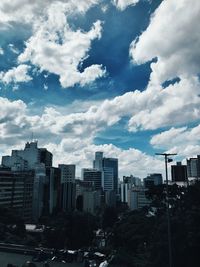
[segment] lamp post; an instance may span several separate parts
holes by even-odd
[[[167,163],[171,161],[173,161],[167,157],[177,155],[176,153],[155,153],[156,155],[160,155],[164,156],[165,162],[165,166],[166,182],[166,192],[167,208],[167,219],[168,241],[168,246],[169,262],[169,267],[172,267],[172,253],[171,236],[171,226],[170,221],[169,204],[169,189],[168,184],[169,186],[168,179],[168,174]]]

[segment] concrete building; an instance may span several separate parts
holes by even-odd
[[[22,150],[12,150],[11,156],[3,156],[2,159],[2,166],[9,167],[14,171],[33,170],[37,164],[42,163],[46,166],[48,167],[52,166],[52,154],[45,148],[38,148],[38,144],[36,140],[32,142],[28,142],[25,144],[25,148]]]
[[[190,158],[188,159],[187,160],[187,173],[188,177],[197,178],[198,176],[198,158]]]
[[[42,214],[44,209],[45,204],[44,203],[45,195],[47,194],[46,191],[46,186],[47,182],[46,175],[46,169],[44,164],[36,164],[34,172],[35,172],[34,179],[33,199],[33,218],[36,222]]]
[[[91,182],[93,185],[94,190],[102,190],[102,171],[100,170],[87,168],[83,168],[85,169],[82,169],[82,177],[83,181],[87,182]]]
[[[172,182],[187,182],[188,180],[187,171],[187,167],[186,165],[182,165],[181,162],[177,162],[177,165],[172,165],[171,168],[171,172]]]
[[[134,187],[128,191],[128,205],[130,209],[130,210],[134,210],[142,208],[149,205],[152,202],[146,197],[146,193],[147,189],[143,187]]]
[[[103,191],[113,191],[114,189],[114,177],[113,168],[105,167],[102,170],[102,187]]]
[[[32,205],[33,191],[33,187],[34,173],[31,171],[15,172],[10,170],[12,169],[9,168],[0,168],[0,205],[4,207],[10,208],[15,212],[19,214],[25,221],[26,222],[30,221],[32,218]]]
[[[99,151],[95,153],[95,160],[93,162],[93,168],[94,168],[101,171],[106,170],[108,168],[112,169],[113,171],[113,189],[116,193],[117,195],[118,191],[118,159],[116,158],[107,158],[103,157],[103,152],[99,152]],[[110,179],[110,175],[108,175],[108,179]],[[104,178],[104,183],[106,183],[105,179]]]
[[[147,189],[148,188],[155,185],[155,186],[157,185],[161,185],[163,182],[162,174],[158,173],[151,173],[153,174],[149,174],[145,179],[144,177],[144,185]]]
[[[75,178],[76,166],[73,164],[59,164],[59,166],[58,166],[61,171],[61,176],[62,194],[62,210],[65,211],[71,211],[75,209],[76,199],[76,187]]]
[[[95,160],[93,162],[93,168],[95,169],[102,170],[103,166],[102,162],[103,160],[103,152],[98,152],[100,151],[96,152],[95,153]]]
[[[100,191],[85,191],[83,194],[83,209],[86,213],[87,212],[94,214],[97,212],[98,207],[100,207]]]
[[[114,190],[116,193],[117,195],[118,191],[118,159],[116,158],[103,158],[102,164],[103,162],[103,168],[112,168],[113,170],[113,182]]]

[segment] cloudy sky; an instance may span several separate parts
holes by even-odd
[[[10,153],[11,149],[23,148],[25,142],[31,140],[32,132],[40,147],[47,147],[54,155],[54,165],[61,163],[76,163],[78,172],[83,167],[91,167],[95,151],[103,151],[107,157],[119,157],[120,177],[131,174],[144,178],[149,172],[163,172],[163,159],[154,156],[155,152],[178,152],[177,161],[200,153],[200,56],[200,0],[78,0],[0,0],[0,156]]]

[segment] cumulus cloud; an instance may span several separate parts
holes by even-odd
[[[59,164],[60,162],[67,163],[75,163],[77,166],[77,171],[79,176],[81,168],[92,168],[92,164],[94,157],[95,151],[100,151],[104,152],[105,157],[117,157],[119,161],[119,175],[121,179],[124,175],[128,175],[132,174],[139,177],[143,178],[147,176],[147,172],[163,172],[163,161],[157,158],[148,155],[144,153],[139,150],[133,148],[125,150],[119,148],[111,144],[97,145],[92,144],[90,139],[86,139],[82,141],[79,139],[75,140],[66,138],[68,139],[63,139],[61,143],[57,145],[53,144],[48,144],[47,146],[49,150],[53,151],[56,159],[55,164]],[[74,148],[71,144],[75,144]],[[70,151],[70,153],[67,152]],[[62,156],[65,155],[65,157]],[[143,166],[143,168],[140,167]]]
[[[6,72],[0,72],[0,79],[2,82],[7,84],[12,82],[14,83],[27,82],[31,80],[32,80],[32,76],[31,78],[28,74],[28,72],[30,68],[28,65],[22,64],[18,66],[11,69]]]
[[[26,62],[30,62],[34,65],[38,66],[41,71],[44,70],[59,76],[61,85],[65,88],[74,86],[76,84],[83,86],[105,75],[106,72],[102,65],[93,65],[89,66],[82,71],[78,70],[84,60],[87,58],[87,54],[91,46],[91,42],[95,39],[99,39],[101,36],[102,26],[100,21],[96,21],[88,32],[81,31],[80,29],[76,31],[71,30],[67,22],[65,14],[67,11],[67,6],[61,3],[57,2],[49,6],[47,20],[41,22],[33,35],[26,43],[26,47],[23,53],[19,55],[18,59],[20,63]]]
[[[145,100],[142,105],[138,110],[138,112],[133,115],[129,122],[129,129],[132,131],[140,130],[155,129],[159,128],[163,126],[170,126],[183,124],[188,122],[197,120],[199,119],[200,111],[199,106],[200,102],[199,93],[199,89],[200,83],[198,77],[191,77],[187,78],[182,78],[181,81],[169,86],[164,89],[160,86],[149,86],[145,91],[141,93],[139,98]]]
[[[187,0],[173,1],[175,0],[167,0],[162,2],[153,15],[152,15],[150,23],[148,27],[137,39],[132,42],[130,49],[130,54],[134,62],[141,64],[151,60],[157,57],[157,61],[151,64],[152,71],[150,79],[154,83],[163,83],[164,81],[185,75],[194,75],[199,72],[200,64],[199,58],[200,54],[199,48],[200,44],[199,26],[200,18],[200,4],[199,0],[193,0],[189,6]]]
[[[195,156],[200,154],[200,124],[192,128],[186,127],[175,128],[173,127],[168,130],[159,133],[153,136],[152,137],[150,141],[151,145],[156,148],[163,149],[170,153],[177,153],[180,157],[184,158],[189,157],[195,157]]]
[[[62,115],[62,114],[54,108],[47,108],[41,116],[37,115],[30,115],[29,108],[22,100],[14,101],[10,101],[4,98],[0,98],[0,143],[4,146],[1,150],[2,155],[8,151],[8,147],[12,146],[12,149],[18,148],[23,148],[25,140],[29,140],[31,136],[31,132],[33,132],[35,137],[39,140],[39,145],[46,147],[54,154],[54,164],[63,163],[72,163],[77,164],[78,172],[79,174],[82,167],[92,167],[92,159],[93,161],[95,151],[100,150],[104,152],[107,157],[119,157],[120,176],[132,174],[142,177],[147,176],[146,169],[150,172],[158,172],[163,170],[163,165],[161,161],[144,153],[139,150],[133,148],[126,150],[117,147],[111,144],[99,145],[101,146],[94,145],[95,132],[100,129],[97,118],[96,118],[91,126],[90,123],[93,119],[91,114],[87,114],[90,118],[83,120],[83,117],[78,121],[79,114]],[[85,128],[81,126],[85,124]]]
[[[100,1],[98,0],[79,0],[78,3],[74,0],[39,0],[35,1],[23,0],[1,0],[0,3],[0,22],[3,23],[10,23],[14,22],[25,23],[35,23],[39,18],[43,17],[46,12],[46,11],[50,5],[55,3],[57,2],[62,3],[66,6],[66,10],[73,12],[80,12],[84,13],[85,12],[92,6],[98,3]]]
[[[68,16],[84,14],[90,7],[100,2],[97,0],[82,0],[78,1],[70,0],[63,0],[57,1],[53,0],[49,1],[34,1],[22,0],[6,1],[2,0],[0,4],[0,23],[8,23],[10,27],[16,23],[24,24],[28,24],[32,35],[25,43],[25,49],[18,57],[18,64],[30,63],[35,66],[38,67],[41,72],[45,70],[51,73],[58,75],[61,85],[65,88],[74,86],[76,84],[83,86],[94,81],[99,78],[103,77],[106,73],[105,68],[101,65],[94,64],[82,70],[82,63],[87,57],[93,40],[101,38],[102,24],[100,21],[96,21],[88,32],[86,32],[80,29],[76,30],[71,29],[67,21]],[[9,47],[13,53],[20,53],[11,43]],[[29,81],[28,76],[27,75],[23,81]],[[11,79],[6,79],[7,83],[13,80]],[[14,71],[10,70],[9,74]]]
[[[128,6],[132,6],[138,3],[140,0],[113,0],[112,2],[118,9],[122,11],[126,9]]]

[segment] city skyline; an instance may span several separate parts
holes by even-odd
[[[1,144],[0,156],[9,154],[12,149],[21,149],[26,141],[30,141],[32,134],[38,140],[41,147],[45,147],[54,154],[54,166],[59,163],[76,164],[79,168],[90,167],[96,151],[102,151],[106,157],[119,158],[119,176],[130,175],[145,177],[149,173],[164,173],[164,163],[162,158],[155,156],[155,152],[177,153],[176,161],[200,155],[200,122],[199,117],[200,113],[199,50],[200,40],[198,27],[200,18],[200,4],[198,0],[186,1],[162,0],[118,0],[108,1],[104,0],[58,1],[39,1],[34,2],[17,0],[17,1],[2,0],[0,4],[0,113]]]

